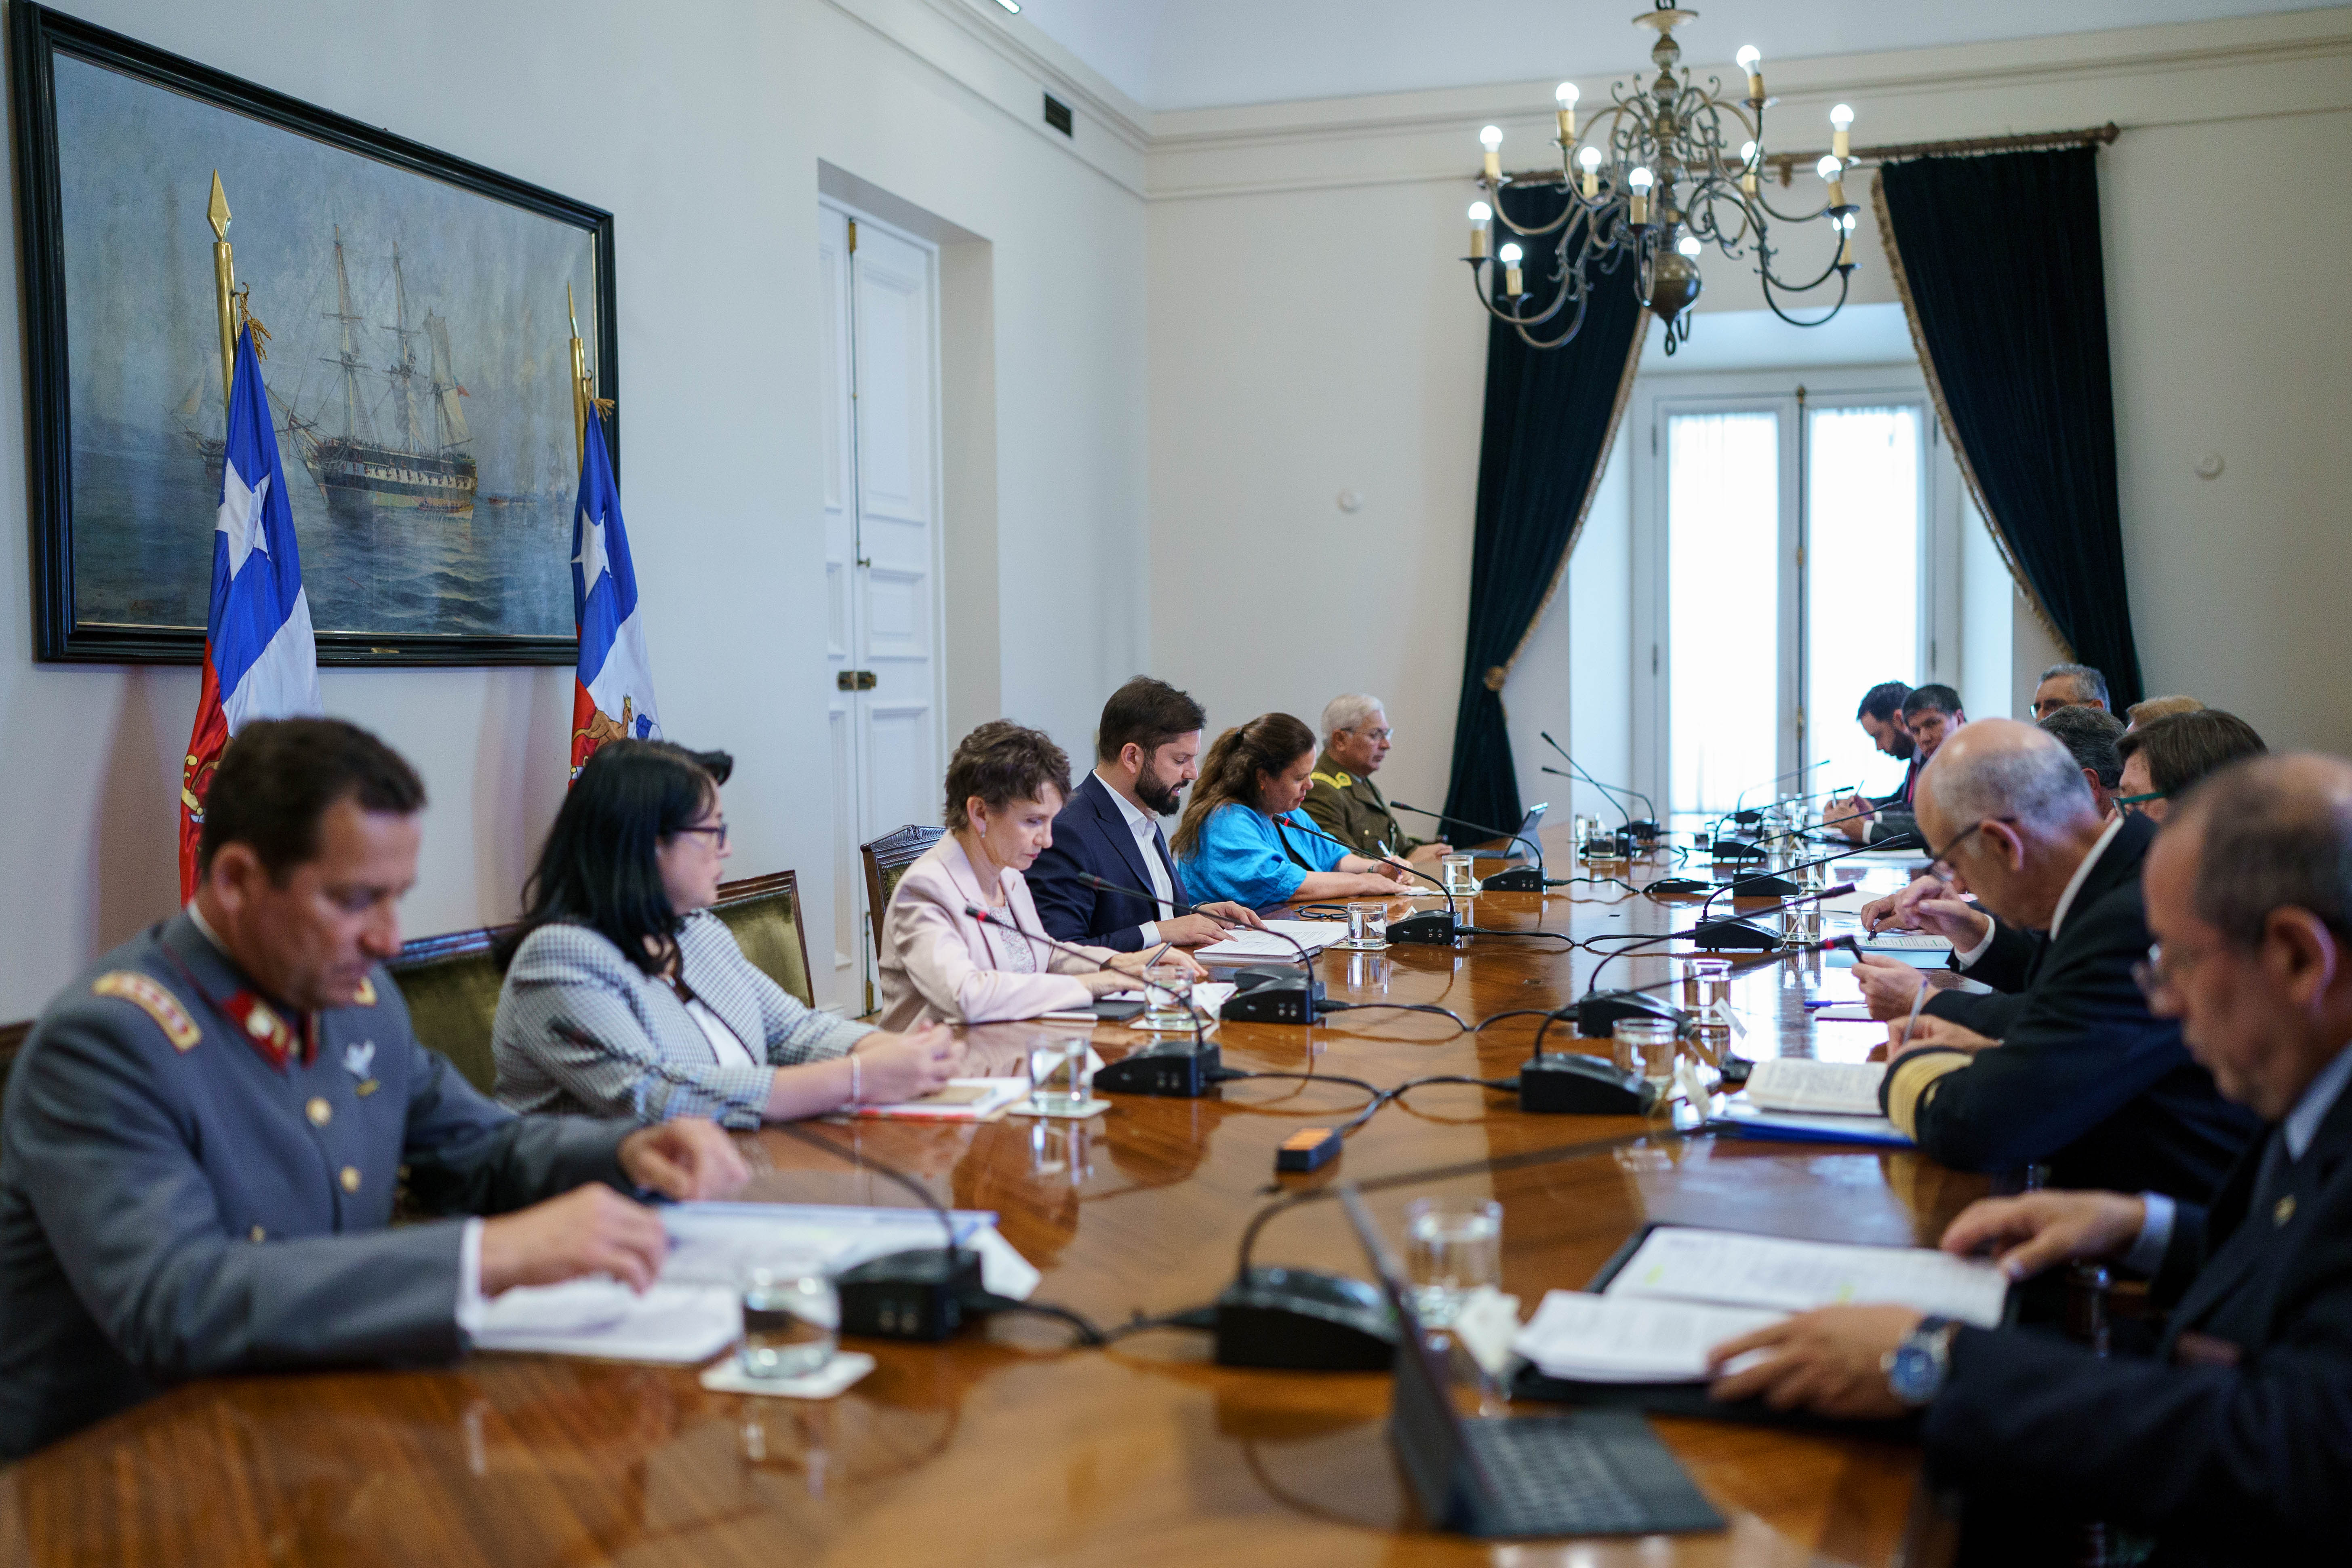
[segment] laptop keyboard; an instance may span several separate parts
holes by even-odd
[[[1489,1482],[1494,1516],[1490,1523],[1497,1533],[1530,1536],[1643,1532],[1656,1528],[1644,1500],[1625,1485],[1608,1461],[1606,1443],[1576,1417],[1551,1416],[1467,1421],[1463,1425],[1473,1457]]]

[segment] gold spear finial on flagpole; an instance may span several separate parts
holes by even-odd
[[[567,281],[567,310],[572,329],[571,348],[572,407],[575,427],[575,468],[584,463],[584,435],[592,395],[588,380],[583,342],[579,331],[572,286]]]
[[[220,177],[215,169],[206,215],[216,236],[214,252],[223,375],[225,416],[233,386],[236,349],[233,252],[226,237],[231,217]]]

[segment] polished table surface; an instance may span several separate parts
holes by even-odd
[[[1910,1444],[1685,1420],[1656,1425],[1730,1524],[1723,1533],[1632,1541],[1488,1544],[1421,1528],[1383,1436],[1391,1384],[1384,1374],[1275,1373],[1215,1367],[1204,1333],[1157,1329],[1083,1351],[1051,1320],[1003,1316],[940,1346],[860,1342],[880,1365],[847,1394],[827,1404],[709,1394],[691,1369],[483,1354],[451,1368],[215,1379],[184,1386],[0,1471],[0,1563],[583,1565],[759,1563],[1253,1564],[1920,1563],[1947,1545]],[[1913,1154],[1678,1136],[1671,1121],[1523,1115],[1509,1096],[1462,1084],[1420,1088],[1350,1135],[1343,1158],[1309,1177],[1273,1177],[1274,1146],[1299,1125],[1345,1116],[1364,1098],[1348,1086],[1266,1079],[1192,1100],[1124,1097],[1092,1123],[833,1126],[824,1135],[913,1172],[955,1206],[997,1211],[1003,1235],[1045,1273],[1037,1296],[1110,1325],[1205,1304],[1232,1278],[1242,1228],[1272,1196],[1344,1175],[1380,1185],[1368,1200],[1392,1237],[1412,1195],[1490,1193],[1505,1205],[1504,1287],[1530,1312],[1547,1289],[1580,1286],[1645,1219],[1663,1219],[1824,1239],[1926,1244],[1985,1184]],[[1474,1036],[1433,1015],[1364,1011],[1300,1026],[1226,1025],[1218,1036],[1230,1068],[1356,1076],[1383,1087],[1433,1073],[1506,1077],[1526,1058],[1538,1018],[1507,1018]],[[1323,955],[1318,966],[1335,999],[1439,1004],[1474,1022],[1510,1009],[1556,1007],[1582,989],[1596,956],[1540,937],[1470,936],[1456,945]],[[1801,998],[1853,984],[1812,957],[1760,961],[1735,984],[1744,1053],[1860,1057],[1874,1038],[1866,1026],[1811,1024]],[[1577,935],[1680,929],[1697,906],[1581,883],[1546,894],[1483,894],[1464,906],[1477,926]],[[893,1185],[771,1131],[751,1137],[755,1198],[887,1204],[907,1201]],[[1308,1202],[1272,1221],[1255,1260],[1369,1273],[1337,1205]],[[1003,1071],[1048,1024],[975,1027],[971,1043]],[[1662,979],[1668,960],[1633,955],[1611,965],[1612,984]],[[1101,1025],[1095,1043],[1112,1058],[1142,1037]]]

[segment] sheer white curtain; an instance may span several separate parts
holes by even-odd
[[[1779,617],[1780,424],[1776,412],[1673,414],[1667,421],[1667,479],[1670,670],[1669,808],[1673,812],[1727,811],[1741,790],[1775,775],[1780,655],[1769,630]]]
[[[1918,678],[1920,542],[1923,508],[1922,432],[1919,410],[1914,405],[1816,407],[1808,412],[1806,590],[1806,761],[1828,761],[1811,776],[1810,789],[1859,784],[1866,795],[1889,795],[1899,785],[1905,763],[1879,753],[1853,718],[1863,693],[1880,681],[1897,679],[1915,685]]]

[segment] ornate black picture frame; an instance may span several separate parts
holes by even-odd
[[[270,337],[264,364],[322,665],[570,664],[577,655],[570,588],[570,514],[576,486],[565,292],[571,285],[599,397],[617,395],[612,214],[23,0],[10,6],[10,74],[24,283],[35,657],[42,661],[194,664],[201,658],[223,437],[218,323],[205,206],[212,170],[225,182],[238,281]],[[619,463],[617,420],[606,418],[614,465]]]

